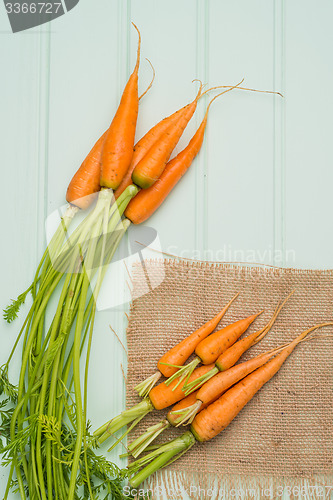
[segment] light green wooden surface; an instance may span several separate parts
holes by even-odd
[[[136,35],[130,24],[131,19],[140,27],[143,36],[142,55],[150,58],[156,69],[156,80],[153,88],[140,105],[138,137],[158,120],[184,104],[195,94],[192,78],[199,78],[211,85],[238,83],[244,76],[246,85],[257,88],[281,90],[286,98],[237,92],[230,93],[216,103],[211,113],[204,147],[195,164],[161,209],[148,222],[157,230],[164,250],[182,256],[213,260],[246,260],[304,268],[332,268],[332,135],[332,104],[333,72],[331,64],[333,3],[328,0],[313,2],[309,0],[261,0],[228,2],[224,0],[82,0],[74,10],[48,25],[13,35],[4,8],[0,5],[0,34],[2,114],[2,235],[1,256],[3,269],[0,304],[2,308],[29,283],[44,245],[44,222],[47,215],[63,204],[67,183],[94,141],[108,125],[135,57]],[[122,349],[109,332],[110,323],[123,339],[126,322],[122,308],[98,313],[91,365],[89,415],[96,427],[123,408],[124,386],[120,366],[125,361]],[[8,326],[2,321],[0,362],[5,362],[20,322]],[[177,147],[177,152],[183,147],[203,115],[204,103],[200,103],[197,115]],[[143,90],[152,76],[148,64],[142,59],[139,84]],[[0,468],[0,495],[4,489],[6,471]],[[102,381],[103,391],[93,390]],[[118,284],[123,291],[127,284],[123,282]]]

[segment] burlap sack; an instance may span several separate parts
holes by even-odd
[[[333,347],[332,328],[328,327],[319,332],[329,336],[300,344],[276,376],[263,388],[222,433],[210,442],[196,445],[184,456],[150,481],[150,485],[164,485],[167,498],[185,498],[186,491],[190,497],[232,498],[231,488],[243,488],[243,496],[233,498],[273,498],[290,489],[292,498],[299,493],[291,488],[303,487],[309,498],[322,498],[321,489],[329,499],[330,478],[333,471],[332,409],[333,395]],[[219,328],[263,309],[263,313],[247,332],[251,332],[265,324],[279,301],[295,288],[295,293],[283,310],[271,331],[265,339],[243,356],[242,361],[292,339],[298,334],[312,325],[333,319],[333,271],[307,271],[287,269],[245,267],[211,263],[154,260],[145,262],[146,270],[139,263],[133,270],[134,301],[131,310],[128,332],[128,381],[127,404],[131,406],[140,400],[132,388],[156,370],[156,362],[166,351],[217,313],[238,290],[240,295],[220,323]],[[156,412],[147,417],[132,435],[133,439],[150,425],[161,420],[166,412]],[[162,280],[162,284],[147,294],[147,278],[154,275]],[[178,428],[163,434],[160,442],[181,434]],[[213,488],[213,495],[203,495],[204,488]]]

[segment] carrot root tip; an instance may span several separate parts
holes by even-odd
[[[137,391],[138,395],[143,398],[146,398],[151,390],[155,385],[160,378],[161,377],[161,373],[159,371],[149,377],[135,387],[134,390]]]

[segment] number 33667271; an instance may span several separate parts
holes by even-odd
[[[53,14],[57,14],[59,10],[62,6],[62,2],[54,3],[42,2],[27,4],[29,3],[7,2],[6,5],[6,9],[8,14],[23,14],[28,13],[33,14],[38,13]]]

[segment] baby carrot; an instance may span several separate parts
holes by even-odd
[[[132,176],[132,181],[140,187],[145,189],[153,185],[160,176],[163,171],[170,156],[188,123],[194,114],[201,91],[201,87],[195,99],[180,112],[178,120],[163,132],[158,141],[154,143],[145,156],[138,162],[133,171]]]
[[[141,37],[139,30],[134,23],[132,23],[138,33],[139,39],[138,44],[136,65],[126,85],[117,111],[107,132],[102,153],[102,160],[100,184],[105,187],[115,189],[119,186],[132,160],[136,126],[137,121],[139,101],[138,90],[138,72],[140,59]]]
[[[215,363],[215,367],[211,372],[206,374],[206,376],[195,382],[190,384],[186,384],[184,388],[186,395],[196,390],[205,383],[219,371],[223,371],[233,366],[240,358],[245,351],[255,344],[262,340],[270,330],[277,318],[284,305],[289,299],[294,292],[293,290],[284,301],[278,304],[270,321],[261,329],[252,333],[243,339],[239,340],[226,349],[217,359]]]
[[[135,146],[131,164],[115,194],[116,199],[132,182],[132,173],[136,166],[145,156],[155,143],[160,140],[163,134],[167,133],[168,129],[174,126],[180,118],[182,114],[192,103],[190,103],[162,120],[149,130],[138,142]],[[193,142],[190,149],[186,149],[178,155],[178,161],[170,161],[164,169],[168,171],[168,175],[162,176],[158,180],[158,188],[157,190],[160,194],[160,201],[158,198],[152,205],[153,210],[140,221],[141,223],[155,211],[189,167],[191,163],[180,161],[181,160],[189,159],[191,150],[193,151],[195,145]],[[202,93],[202,83],[199,91],[199,95],[196,99],[198,100],[212,90],[220,88],[228,88],[230,90],[239,86],[224,86],[211,88]],[[196,142],[198,143],[200,139],[200,133],[204,133],[204,124],[199,132],[199,129],[196,136]],[[143,207],[144,205],[143,201],[148,199],[148,195],[144,199],[142,194],[139,198]],[[134,220],[134,214],[132,223],[138,224],[140,220]],[[149,196],[153,196],[153,191],[149,189]],[[189,155],[184,155],[186,150]]]
[[[184,404],[182,411],[178,411],[176,417],[178,417],[177,425],[186,425],[187,423],[191,423],[197,413],[220,397],[227,389],[250,373],[266,363],[276,354],[282,349],[280,348],[276,348],[260,355],[247,361],[234,366],[220,373],[216,367],[210,372],[210,376],[205,383],[204,380],[206,378],[202,377],[203,383],[202,387],[198,390],[189,394],[186,399],[195,394],[195,401],[187,407]],[[176,410],[175,409],[172,409],[172,413]],[[200,383],[197,385],[200,387]]]
[[[197,344],[214,330],[234,300],[238,297],[237,293],[222,310],[217,315],[175,346],[162,356],[158,363],[159,370],[137,385],[135,389],[141,397],[146,397],[160,378],[162,374],[167,377],[174,376],[174,378],[178,377],[178,372],[182,365],[194,351]],[[178,378],[178,385],[188,376],[188,372],[182,377]],[[199,362],[194,365],[191,365],[191,374]],[[167,384],[172,382],[172,380],[168,379]]]

